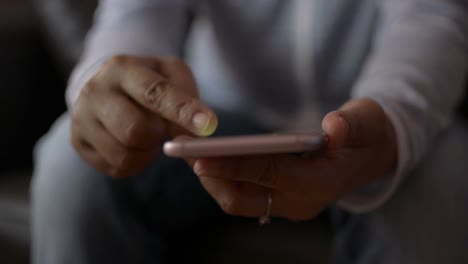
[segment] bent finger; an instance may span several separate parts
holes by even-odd
[[[249,183],[240,183],[222,179],[206,178],[201,177],[200,180],[204,187],[217,202],[223,211],[228,214],[231,215],[247,217],[257,217],[266,216],[268,209],[268,195],[271,194],[276,203],[271,203],[269,211],[271,216],[278,216],[282,215],[278,211],[281,205],[281,201],[274,192],[267,188]]]
[[[96,116],[105,129],[124,146],[144,151],[151,150],[158,146],[166,133],[167,127],[166,121],[154,114],[146,111],[137,105],[122,93],[116,91],[112,91],[104,98],[91,100],[96,100],[94,104]]]
[[[80,129],[75,129],[75,131],[79,132],[84,141],[104,160],[108,166],[105,172],[106,173],[111,176],[119,178],[131,176],[142,170],[154,159],[158,152],[157,148],[150,150],[140,151],[142,150],[131,149],[124,146],[107,131],[99,121],[94,119],[81,125]]]
[[[203,177],[219,178],[237,181],[254,183],[269,188],[278,189],[283,191],[296,190],[298,186],[302,184],[304,175],[308,172],[309,166],[306,166],[303,159],[287,155],[266,155],[264,156],[249,156],[239,157],[217,158],[206,158],[197,160],[194,165],[194,170],[197,175]]]
[[[117,57],[112,63],[114,69],[107,72],[119,76],[120,83],[118,84],[125,93],[145,108],[152,112],[160,115],[166,119],[179,125],[197,135],[206,136],[212,134],[216,128],[217,124],[217,119],[215,114],[210,108],[203,104],[193,92],[191,87],[178,87],[176,84],[166,77],[149,68],[135,62],[135,60],[127,57]]]

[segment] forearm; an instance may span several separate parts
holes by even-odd
[[[439,134],[450,122],[455,108],[461,98],[468,68],[468,39],[467,32],[468,24],[467,7],[456,1],[440,0],[414,0],[410,1],[390,0],[383,3],[382,10],[384,16],[379,34],[374,46],[374,50],[364,71],[354,90],[353,97],[368,97],[378,102],[392,123],[395,130],[398,149],[398,161],[395,173],[389,176],[384,184],[380,183],[380,188],[367,198],[370,202],[354,211],[364,211],[377,207],[390,197],[399,183],[420,161]],[[349,202],[353,199],[348,199],[346,207],[350,208],[360,202]],[[355,201],[359,200],[357,195]]]
[[[426,0],[418,0],[408,1],[400,4],[395,0],[387,2],[386,13],[379,38],[374,53],[365,73],[355,90],[354,96],[370,96],[379,101],[390,116],[397,130],[400,139],[405,138],[407,142],[401,142],[407,153],[408,162],[415,164],[424,155],[428,144],[449,123],[454,110],[463,92],[465,77],[468,70],[468,38],[467,34],[468,20],[466,6],[456,5],[456,1]]]
[[[85,49],[79,64],[75,69],[70,79],[67,91],[67,103],[71,109],[76,100],[84,83],[94,74],[104,61],[114,55],[157,56],[180,56],[182,52],[186,30],[189,24],[188,5],[185,0],[175,1],[162,0],[158,1],[145,0],[139,1],[113,0],[101,1],[96,14],[95,23],[88,35],[85,45]]]

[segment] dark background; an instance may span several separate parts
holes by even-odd
[[[43,33],[43,28],[34,10],[32,1],[22,0],[0,0],[0,126],[0,171],[9,171],[21,168],[30,168],[32,164],[32,147],[39,137],[46,132],[52,121],[65,109],[63,92],[65,87],[65,76],[54,62]]]
[[[29,263],[29,243],[30,232],[29,207],[29,182],[31,177],[32,161],[32,149],[38,138],[46,132],[53,121],[65,110],[64,93],[67,70],[61,69],[52,55],[54,51],[45,36],[43,24],[39,20],[32,1],[24,0],[0,0],[0,263]]]

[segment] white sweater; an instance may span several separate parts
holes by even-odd
[[[85,51],[70,80],[67,92],[68,106],[72,107],[83,85],[106,59],[117,54],[148,56],[174,55],[184,57],[192,67],[203,99],[210,106],[233,112],[248,113],[262,124],[278,130],[288,130],[320,127],[320,119],[327,112],[336,108],[351,97],[368,97],[378,101],[395,126],[398,143],[398,167],[392,175],[341,200],[338,204],[344,208],[357,213],[374,209],[389,199],[401,181],[418,163],[434,142],[437,136],[451,121],[454,109],[461,98],[468,69],[468,0],[248,0],[101,0],[94,25],[88,37]]]

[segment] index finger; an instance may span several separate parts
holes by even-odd
[[[218,122],[215,114],[210,108],[205,105],[192,93],[193,87],[177,87],[168,79],[150,68],[129,59],[124,59],[120,58],[121,61],[116,64],[119,69],[118,71],[121,89],[134,100],[139,104],[148,110],[155,113],[172,122],[192,132],[197,135],[204,136],[211,135],[215,130]]]

